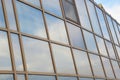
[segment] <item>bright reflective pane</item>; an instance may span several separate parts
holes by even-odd
[[[23,75],[18,74],[17,76],[17,80],[25,80],[25,76]]]
[[[83,32],[85,40],[87,47],[88,50],[93,52],[98,53],[97,49],[93,35],[93,34],[84,30],[83,31]]]
[[[49,0],[51,1],[47,0],[42,0],[43,8],[47,11],[58,16],[62,17],[62,13],[61,10],[59,0]]]
[[[52,48],[55,61],[55,63],[57,70],[58,73],[64,73],[71,74],[75,74],[75,70],[74,67],[71,53],[70,49],[66,47],[53,44],[52,43]]]
[[[77,78],[75,77],[58,77],[58,80],[77,80]]]
[[[97,80],[107,80],[105,79],[94,79]]]
[[[90,53],[90,58],[93,70],[95,76],[102,77],[104,77],[103,69],[101,63],[99,56],[91,54]]]
[[[0,70],[11,70],[12,69],[11,64],[10,53],[9,49],[8,40],[6,32],[0,31]]]
[[[16,25],[15,17],[14,13],[13,8],[12,0],[3,0],[5,1],[5,5],[7,13],[8,20],[10,29],[15,30],[17,30]]]
[[[38,40],[26,37],[24,37],[22,38],[23,42],[23,43],[25,55],[27,66],[28,71],[43,72],[53,72],[53,68],[52,64],[51,57],[49,49],[48,43],[43,41]]]
[[[102,57],[102,60],[105,71],[108,78],[113,78],[111,79],[115,78],[113,73],[109,59]]]
[[[39,0],[22,0],[28,2],[36,6],[39,6],[40,8],[40,4]]]
[[[100,53],[103,55],[108,56],[105,46],[103,39],[99,37],[96,36],[95,35],[96,39]]]
[[[76,26],[73,25],[69,23],[67,23],[68,30],[70,38],[70,39],[72,46],[79,48],[85,49],[83,38],[81,31],[81,29]]]
[[[20,46],[19,42],[18,35],[14,34],[11,34],[12,42],[13,49],[15,61],[16,66],[16,70],[20,70],[19,71],[23,70],[23,66],[21,53]]]
[[[1,1],[1,0],[0,1],[0,27],[5,27],[5,24],[3,12]]]
[[[82,51],[76,50],[74,49],[73,51],[75,59],[76,65],[77,65],[77,69],[79,74],[85,76],[92,76],[91,70],[88,58],[87,53]]]
[[[65,25],[63,21],[59,19],[54,17],[47,14],[45,14],[47,23],[48,31],[49,31],[50,39],[56,41],[61,42],[67,44],[68,44],[67,33],[66,35]]]
[[[117,53],[118,53],[120,59],[120,47],[116,46]]]
[[[94,80],[91,78],[79,78],[79,80]]]
[[[85,0],[75,0],[78,12],[79,18],[81,22],[82,27],[83,27],[89,30],[92,30],[91,27],[89,20],[89,19],[86,8],[84,1]]]
[[[42,12],[38,10],[24,4],[20,2],[16,1],[17,9],[18,13],[18,17],[20,25],[20,28],[22,32],[37,36],[43,37],[46,38],[46,33],[43,20],[42,13]]]
[[[93,29],[96,34],[101,35],[100,27],[98,21],[95,10],[94,5],[90,0],[86,0],[87,5],[90,17]]]
[[[9,74],[0,74],[0,80],[14,80],[13,75]]]

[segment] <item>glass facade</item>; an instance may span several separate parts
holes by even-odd
[[[0,0],[0,80],[120,80],[120,24],[115,20],[106,12],[102,9],[92,0]]]

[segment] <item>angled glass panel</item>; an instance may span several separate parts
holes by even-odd
[[[0,27],[5,28],[5,24],[3,12],[1,1],[1,0],[0,1]]]
[[[13,75],[9,74],[0,74],[0,80],[14,80]]]
[[[100,53],[103,55],[108,56],[105,46],[103,39],[99,37],[96,36],[95,35],[96,39]]]
[[[84,30],[83,31],[83,32],[85,40],[87,47],[88,50],[93,52],[98,53],[96,45],[95,40],[92,33],[88,32]]]
[[[12,69],[10,55],[9,46],[8,42],[7,33],[3,31],[0,31],[0,70],[11,70]]]
[[[74,49],[73,51],[75,59],[76,65],[77,65],[77,69],[79,74],[85,76],[92,76],[90,65],[88,58],[87,53],[82,51],[76,50]]]
[[[23,75],[17,74],[17,80],[25,80],[25,76]]]
[[[78,11],[79,18],[82,26],[83,27],[89,30],[92,30],[91,27],[89,20],[89,19],[86,8],[84,0],[75,0],[77,9]]]
[[[113,73],[111,65],[109,59],[102,57],[102,60],[105,71],[108,78],[114,79],[115,78]]]
[[[120,68],[117,62],[118,61],[115,61],[111,60],[115,74],[118,80],[120,79]]]
[[[91,78],[79,78],[79,80],[94,80]]]
[[[104,79],[104,74],[103,70],[99,56],[95,55],[89,53],[92,66],[93,70],[95,76],[99,77],[103,77]]]
[[[16,70],[20,71],[23,70],[22,56],[21,53],[20,46],[19,42],[18,35],[14,34],[11,34],[12,42],[13,50],[15,62],[16,66]]]
[[[22,32],[33,35],[46,38],[46,33],[43,20],[42,13],[41,11],[33,8],[20,2],[16,1],[17,9],[18,13],[18,17],[20,25],[20,28]]]
[[[96,34],[101,35],[100,27],[98,21],[95,10],[93,3],[89,0],[86,0],[87,5],[90,17],[93,29]]]
[[[77,80],[77,78],[75,77],[58,77],[58,80]]]
[[[58,16],[62,17],[61,7],[60,6],[59,0],[49,0],[51,1],[47,0],[42,0],[43,7],[45,10],[46,11],[47,11]]]
[[[4,0],[5,2],[5,4],[7,15],[8,20],[10,29],[15,30],[17,30],[16,25],[15,17],[14,13],[13,8],[12,0]]]
[[[48,44],[47,42],[42,41],[31,38],[25,37],[22,38],[23,42],[23,43],[25,55],[27,66],[28,71],[39,72],[54,72],[53,69],[51,57]]]
[[[54,44],[52,44],[52,48],[55,61],[55,63],[57,70],[58,73],[62,73],[67,74],[65,73],[70,74],[75,74],[75,69],[74,68],[73,61],[71,53],[70,48],[58,45]]]
[[[61,42],[67,44],[68,44],[67,33],[66,35],[65,25],[63,21],[50,15],[46,14],[45,15],[47,23],[48,31],[49,31],[50,39],[56,41]]]
[[[114,59],[116,59],[115,54],[112,43],[111,43],[107,41],[105,41],[108,52],[110,57]]]
[[[22,0],[25,1],[34,5],[40,7],[40,3],[39,0]]]
[[[99,20],[102,31],[104,38],[108,39],[109,41],[110,39],[109,35],[106,25],[105,20],[103,14],[101,9],[100,11],[100,9],[96,7],[97,14],[98,16],[98,20]]]
[[[28,80],[56,80],[54,76],[48,76],[36,75],[28,75]]]
[[[116,49],[119,56],[119,60],[120,58],[120,47],[116,46]]]
[[[85,47],[82,34],[81,31],[81,29],[76,26],[73,25],[69,23],[67,23],[68,30],[70,39],[72,46],[79,48],[85,49]]]

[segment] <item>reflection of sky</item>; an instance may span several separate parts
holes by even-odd
[[[120,59],[120,47],[116,46],[117,52],[119,56]]]
[[[14,80],[13,77],[13,75],[7,74],[0,74],[0,80]]]
[[[29,2],[36,6],[39,6],[40,8],[40,4],[39,0],[22,0],[28,2]]]
[[[88,78],[80,78],[80,80],[92,80],[94,79]]]
[[[17,75],[17,80],[25,80],[25,76],[23,75]]]
[[[77,80],[77,78],[75,77],[58,77],[58,80]]]

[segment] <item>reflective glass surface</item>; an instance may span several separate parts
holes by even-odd
[[[94,79],[88,78],[80,78],[80,80],[92,80]]]
[[[22,0],[28,2],[36,6],[39,6],[40,8],[40,4],[39,0]]]
[[[77,80],[77,78],[75,77],[58,77],[58,80]]]
[[[38,10],[24,4],[20,2],[16,1],[17,9],[18,13],[18,17],[20,25],[20,28],[22,32],[37,36],[43,37],[46,38],[46,34],[44,24],[42,15],[41,11]]]
[[[72,46],[79,48],[85,49],[83,38],[81,31],[81,29],[76,26],[73,25],[69,23],[67,23],[68,30],[70,39]]]
[[[0,80],[14,80],[13,77],[13,75],[9,74],[0,74]]]
[[[117,53],[118,53],[120,59],[120,47],[116,46]]]
[[[23,75],[18,74],[17,76],[17,80],[25,80],[25,76]]]
[[[71,53],[70,49],[66,47],[53,44],[52,43],[52,48],[54,56],[56,68],[57,68],[57,72],[60,73],[74,74],[75,74],[75,70],[74,67]]]
[[[53,72],[52,61],[51,62],[51,57],[48,45],[48,43],[43,41],[38,40],[26,37],[24,37],[22,38],[23,42],[25,55],[27,66],[28,71],[43,72]]]

